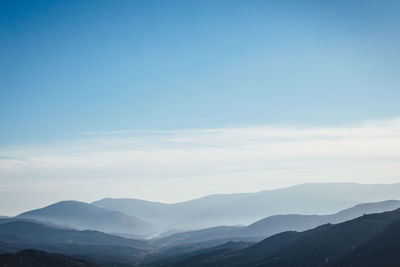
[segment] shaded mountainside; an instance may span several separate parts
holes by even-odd
[[[30,249],[21,251],[15,254],[0,254],[0,267],[94,267],[99,266],[82,260],[80,260],[71,258],[64,255],[51,253],[47,253],[42,251],[34,250]]]
[[[13,252],[15,252],[19,251],[19,248],[17,247],[2,241],[0,241],[0,254],[8,253]]]
[[[230,194],[214,195],[174,204],[168,204],[132,199],[105,199],[93,202],[92,205],[112,210],[117,210],[146,220],[159,226],[164,230],[176,229],[191,230],[224,225],[236,225],[241,224],[245,225],[269,216],[280,214],[323,214],[332,213],[360,203],[381,201],[389,199],[400,199],[400,184],[377,184],[371,185],[347,183],[323,183],[319,184],[304,184],[280,189],[263,191],[255,193]]]
[[[141,235],[150,235],[156,233],[156,228],[154,225],[136,217],[124,214],[120,212],[103,209],[87,203],[76,201],[62,201],[43,208],[30,211],[18,215],[17,218],[25,218],[48,222],[64,226],[68,226],[76,229],[83,230],[88,229],[111,233],[123,233]]]
[[[157,260],[157,257],[153,257],[147,258],[143,266],[151,267],[164,266],[173,266],[177,263],[193,256],[206,254],[209,257],[215,254],[218,258],[225,253],[229,255],[233,253],[233,251],[237,251],[248,247],[255,243],[251,242],[244,242],[242,241],[238,242],[234,242],[230,241],[216,246],[199,249],[191,251],[180,251],[180,253],[162,254]]]
[[[71,230],[55,228],[43,224],[25,221],[14,221],[12,222],[0,224],[0,252],[4,253],[9,252],[16,252],[25,249],[37,249],[49,252],[59,253],[90,261],[105,266],[121,266],[125,264],[135,265],[141,261],[148,251],[151,251],[152,247],[148,245],[146,241],[129,239],[100,232],[87,230],[83,231]]]
[[[286,231],[302,231],[310,229],[326,223],[338,223],[359,217],[366,214],[389,211],[400,208],[400,201],[394,200],[361,204],[334,214],[328,215],[277,215],[265,218],[246,227],[232,226],[222,226],[187,232],[177,233],[161,238],[153,240],[155,244],[166,245],[176,245],[193,242],[198,242],[221,238],[230,238],[234,239],[247,237],[246,240],[259,241],[271,235]],[[255,237],[252,239],[248,238]]]
[[[34,241],[36,240],[56,243],[60,243],[98,245],[110,245],[125,246],[137,248],[145,247],[147,243],[144,241],[129,239],[96,231],[88,230],[81,231],[75,230],[70,230],[54,228],[43,224],[25,221],[16,221],[7,223],[0,224],[0,239],[4,239],[8,236],[16,237],[23,240],[30,241]]]
[[[200,242],[196,243],[186,244],[178,246],[162,248],[154,253],[148,254],[141,262],[141,266],[165,266],[172,265],[183,260],[199,254],[210,252],[217,250],[226,249],[231,249],[235,250],[242,249],[256,243],[254,242],[237,241],[221,240],[212,240],[210,241]]]
[[[219,226],[215,227],[198,230],[185,232],[175,233],[171,235],[160,238],[155,238],[150,241],[153,243],[162,246],[175,246],[189,243],[200,242],[211,240],[228,238],[243,237],[239,234],[241,229],[245,227],[235,226]]]
[[[229,253],[223,252],[214,252],[196,255],[173,265],[174,266],[286,266],[323,266],[327,265],[338,266],[399,266],[394,264],[399,257],[400,209],[394,211],[375,214],[365,215],[356,219],[333,225],[328,224],[303,232],[286,232],[275,235],[247,248]]]
[[[297,215],[295,214],[271,216],[256,222],[241,230],[241,235],[247,236],[256,235],[266,237],[273,234],[285,231],[302,231],[310,229],[322,224],[333,223],[339,223],[359,217],[365,214],[369,214],[395,210],[395,209],[400,208],[400,201],[396,200],[388,200],[386,201],[365,203],[328,215]]]
[[[362,267],[366,267],[383,266],[392,267],[399,266],[400,260],[400,220],[397,220],[386,228],[385,230],[376,237],[362,246],[356,249],[336,262],[336,263],[331,266]]]

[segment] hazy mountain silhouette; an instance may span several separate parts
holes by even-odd
[[[59,225],[72,227],[76,229],[84,230],[85,229],[96,230],[111,233],[123,233],[143,235],[155,234],[156,228],[154,225],[143,220],[130,215],[127,215],[117,211],[112,211],[97,207],[93,205],[77,201],[62,201],[43,208],[30,211],[18,215],[17,218],[25,218],[54,223]]]
[[[63,229],[70,229],[68,230],[75,229],[72,227],[59,225],[48,221],[45,222],[43,221],[27,218],[19,217],[15,216],[17,217],[14,217],[0,218],[0,224],[3,224],[11,222],[20,221],[30,222],[34,223],[43,224],[54,228]]]
[[[126,214],[134,215],[147,221],[152,222],[156,224],[160,219],[166,217],[170,211],[172,211],[174,204],[168,204],[136,199],[123,198],[121,199],[106,198],[101,200],[92,202],[91,204],[95,205],[95,206],[111,210],[116,210]]]
[[[92,204],[106,209],[115,210],[138,217],[162,227],[163,230],[175,229],[186,230],[226,225],[248,224],[271,215],[286,214],[329,214],[357,204],[390,199],[400,199],[400,184],[376,184],[372,185],[349,183],[319,183],[314,184],[305,184],[274,190],[269,190],[253,193],[212,195],[201,198],[174,204],[166,204],[133,199],[105,199],[93,202]]]
[[[225,250],[199,254],[175,264],[174,266],[289,266],[354,266],[398,266],[399,253],[400,221],[400,208],[393,211],[362,216],[356,219],[333,225],[329,224],[323,225],[313,229],[302,232],[284,232],[270,237],[250,247],[240,250],[229,251]]]
[[[186,232],[177,233],[155,240],[155,244],[170,245],[176,245],[194,242],[200,242],[215,239],[231,238],[236,241],[239,237],[246,237],[246,241],[253,240],[260,240],[271,235],[286,231],[302,231],[310,229],[326,223],[338,223],[353,219],[366,214],[389,211],[400,208],[400,201],[393,200],[386,201],[360,204],[331,215],[277,215],[268,217],[258,221],[246,227],[234,226],[222,226]],[[251,237],[255,237],[255,239],[248,239]]]

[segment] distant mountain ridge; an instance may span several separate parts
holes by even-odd
[[[118,211],[108,210],[87,203],[76,201],[62,201],[57,203],[38,209],[22,213],[16,217],[21,218],[32,219],[45,222],[49,222],[63,226],[67,226],[81,230],[96,230],[111,233],[122,233],[144,235],[154,234],[156,231],[156,227],[152,224],[133,216],[124,214]]]
[[[257,228],[257,224],[250,225],[245,229],[238,230],[238,236],[265,236],[290,229],[299,231],[312,228],[322,223],[331,222],[337,222],[331,216],[329,220],[317,214],[330,214],[357,204],[374,201],[380,201],[390,199],[400,199],[400,184],[387,185],[383,184],[366,185],[362,184],[333,183],[331,184],[304,184],[285,188],[254,193],[244,193],[224,195],[214,195],[174,204],[167,204],[134,199],[105,199],[96,201],[91,204],[77,201],[62,201],[43,208],[22,213],[16,217],[36,220],[81,230],[88,229],[121,235],[132,238],[147,238],[166,231],[173,231],[180,232],[217,227],[223,225],[231,227],[230,231],[223,229],[228,233],[232,230],[237,231],[232,225],[247,225],[268,217],[271,230],[261,233]],[[287,217],[292,216],[291,220],[281,223],[282,214]],[[290,221],[296,222],[296,226],[290,225]],[[308,214],[315,214],[315,216],[304,217]],[[350,213],[348,218],[355,218]],[[278,223],[273,227],[274,221]],[[344,217],[345,213],[339,216]]]
[[[197,199],[173,204],[167,204],[134,199],[113,199],[109,198],[95,201],[91,204],[110,210],[115,210],[138,217],[157,225],[164,231],[172,229],[185,230],[192,230],[224,225],[246,225],[272,215],[285,214],[330,214],[361,203],[383,201],[389,199],[400,199],[400,184],[376,184],[334,183],[313,183],[309,184],[302,184],[280,189],[262,191],[254,193],[247,193],[212,195]]]

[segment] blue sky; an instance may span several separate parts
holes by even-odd
[[[392,183],[398,181],[400,173],[400,30],[400,2],[396,0],[296,1],[223,1],[0,1],[0,203],[5,203],[0,213],[12,214],[63,199],[91,201],[104,197],[133,197],[161,201],[174,202],[213,193],[226,193],[261,190],[306,182],[337,182]]]
[[[103,1],[1,1],[0,46],[1,52],[0,141],[2,145],[51,141],[74,137],[82,132],[129,129],[176,129],[229,127],[277,123],[330,125],[362,120],[394,117],[400,114],[399,66],[400,62],[399,1]]]

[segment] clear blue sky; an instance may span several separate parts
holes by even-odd
[[[72,138],[82,132],[130,129],[181,129],[229,127],[283,123],[329,125],[367,119],[391,118],[400,115],[400,1],[247,1],[0,1],[0,145],[33,143]]]

